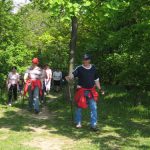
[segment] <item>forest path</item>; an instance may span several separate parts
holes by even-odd
[[[52,95],[48,95],[47,100],[47,105],[41,107],[41,112],[38,114],[34,114],[34,112],[30,112],[26,109],[27,103],[27,99],[24,104],[23,109],[19,102],[15,104],[15,106],[10,107],[5,105],[1,105],[0,110],[0,139],[2,142],[0,145],[0,149],[11,150],[9,149],[16,150],[59,150],[66,149],[67,145],[72,145],[74,142],[74,140],[60,133],[60,131],[59,127],[61,127],[61,122],[59,125],[59,122],[55,120],[59,117],[57,113],[57,108],[54,108],[54,110],[50,110],[50,105],[51,105],[56,102],[58,97]],[[6,143],[11,143],[12,141],[12,145]],[[13,142],[13,139],[15,139],[15,142]]]
[[[57,129],[53,128],[47,128],[46,125],[45,125],[37,127],[29,126],[28,127],[35,135],[35,137],[30,141],[23,143],[23,145],[25,145],[29,147],[41,149],[39,150],[62,150],[66,145],[70,145],[74,143],[75,142],[71,139],[60,135],[56,135]],[[30,117],[35,119],[36,121],[43,120],[50,122],[50,123],[54,121],[56,116],[58,115],[53,112],[50,112],[48,106],[43,106],[40,113],[38,115],[30,113],[29,114]],[[49,96],[50,99],[46,102],[50,104],[51,103],[58,97],[50,95]],[[25,110],[24,111],[25,113],[29,113]],[[22,114],[24,114],[23,112]]]

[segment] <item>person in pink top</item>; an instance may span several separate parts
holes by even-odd
[[[17,69],[14,65],[14,67],[12,67],[12,71],[8,74],[7,82],[8,90],[8,105],[11,106],[12,104],[12,100],[14,96],[14,100],[17,100],[17,89],[19,81],[19,74],[17,73]]]
[[[46,92],[49,93],[51,86],[52,72],[52,71],[47,64],[46,66],[45,64],[45,69],[47,78],[45,78],[45,84]]]

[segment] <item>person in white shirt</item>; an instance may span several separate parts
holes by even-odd
[[[39,96],[42,96],[42,80],[44,77],[45,76],[42,69],[39,66],[38,68],[39,63],[39,59],[38,58],[34,58],[32,61],[32,65],[26,72],[24,76],[24,80],[26,84],[25,85],[24,92],[24,96],[28,91],[29,95],[29,110],[32,110],[33,107],[35,112],[37,115],[40,111],[39,104]]]
[[[46,66],[45,64],[45,69],[47,78],[45,78],[45,84],[46,92],[49,93],[51,86],[52,72],[52,71],[47,64]]]
[[[62,77],[62,72],[61,71],[57,69],[57,70],[53,72],[53,77],[54,87],[57,92],[60,90],[61,83]]]
[[[8,105],[12,106],[10,105],[12,105],[12,100],[14,96],[14,100],[17,100],[17,91],[19,80],[19,74],[17,73],[17,69],[14,65],[14,67],[12,67],[12,71],[8,74],[7,82],[8,92]]]

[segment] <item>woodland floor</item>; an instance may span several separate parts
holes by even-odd
[[[101,98],[98,105],[99,115],[99,125],[100,131],[96,133],[91,132],[89,128],[89,110],[85,110],[83,113],[83,128],[79,130],[75,129],[71,119],[70,107],[62,93],[54,93],[47,97],[47,106],[43,106],[39,115],[36,115],[32,113],[27,111],[27,101],[23,106],[20,101],[13,106],[14,107],[9,107],[3,104],[0,104],[0,150],[150,150],[150,107],[147,105],[141,105],[135,106],[130,102],[135,97],[125,91],[124,89],[111,87],[107,87],[106,93],[105,97]],[[141,97],[146,101],[150,99],[150,95]]]

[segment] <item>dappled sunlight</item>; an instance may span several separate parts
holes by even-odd
[[[50,94],[49,93],[48,98],[53,99],[57,99],[58,97],[58,96]]]
[[[105,96],[105,100],[112,100],[112,98],[123,98],[128,95],[126,94],[128,93],[113,93],[109,94]]]
[[[45,150],[44,145],[49,142],[48,147],[57,147],[53,142],[58,142],[58,149],[64,148],[81,149],[88,149],[88,147],[93,147],[94,150],[99,149],[104,149],[119,150],[124,147],[128,149],[128,148],[132,147],[135,149],[145,148],[149,148],[150,146],[148,143],[149,139],[150,131],[149,122],[149,108],[145,106],[140,105],[135,107],[124,102],[120,103],[118,102],[125,96],[126,96],[124,92],[115,93],[111,91],[98,103],[99,119],[99,125],[100,131],[96,133],[90,132],[89,121],[89,110],[83,110],[83,128],[78,130],[74,128],[74,124],[71,118],[70,103],[64,100],[64,98],[62,94],[53,93],[53,94],[47,97],[48,102],[47,106],[42,107],[41,112],[38,116],[32,113],[27,111],[22,105],[17,104],[13,107],[5,107],[1,105],[2,110],[0,113],[0,133],[2,140],[8,138],[7,135],[14,136],[18,134],[24,133],[26,136],[30,135],[32,141],[27,141],[23,138],[22,144],[31,148],[39,148]],[[107,99],[112,101],[108,103]],[[40,141],[42,143],[37,146]],[[26,103],[24,106],[26,107]],[[5,136],[4,131],[6,134]]]
[[[0,0],[0,150],[150,150],[150,18],[150,12],[149,0],[46,0]],[[86,106],[90,107],[82,110],[81,108]]]

